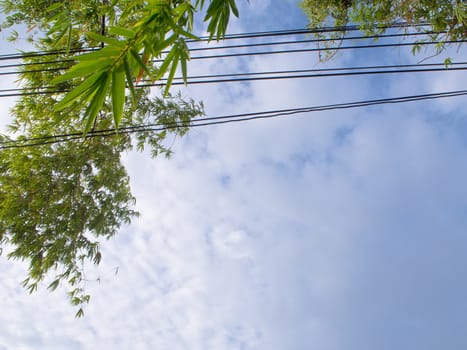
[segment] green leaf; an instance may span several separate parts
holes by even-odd
[[[136,34],[137,33],[132,30],[126,28],[115,26],[110,27],[108,31],[110,35],[111,34],[117,35],[125,37],[129,39],[133,39],[136,35]]]
[[[180,60],[182,72],[183,82],[184,80],[185,86],[187,83],[187,61],[185,57],[181,56]]]
[[[95,74],[111,66],[114,60],[110,58],[106,60],[87,61],[81,62],[75,65],[62,75],[52,79],[51,84],[56,84],[60,83],[76,78],[84,78],[92,74]]]
[[[172,61],[172,65],[167,79],[166,86],[164,91],[164,95],[167,96],[168,93],[175,75],[180,55],[180,53],[178,49],[178,47],[173,56]]]
[[[176,46],[172,47],[172,48],[164,59],[164,60],[161,66],[159,67],[158,72],[155,79],[157,80],[163,77],[166,73],[168,69],[168,68],[172,62],[177,50]]]
[[[53,281],[48,287],[48,288],[50,291],[54,291],[58,286],[60,282],[60,279],[57,279]]]
[[[64,4],[60,2],[56,2],[58,3],[55,3],[49,6],[46,11],[49,12],[49,13],[59,9],[63,7],[64,5]]]
[[[73,27],[70,25],[69,24],[68,29],[67,43],[66,50],[68,54],[71,49],[72,39],[72,31]]]
[[[84,312],[83,308],[81,308],[76,312],[75,317],[76,318],[80,318],[84,316]]]
[[[55,106],[54,110],[58,112],[64,109],[70,105],[78,99],[82,94],[88,90],[90,90],[101,77],[103,73],[99,74],[101,75],[97,74],[92,75],[81,83],[80,85],[76,87],[72,90]]]
[[[112,75],[112,104],[114,123],[116,128],[118,129],[122,116],[124,107],[125,99],[125,69],[122,63],[117,68],[113,70]]]
[[[229,4],[233,14],[238,18],[239,16],[239,12],[235,2],[235,0],[229,0]]]
[[[137,51],[133,49],[130,49],[130,52],[133,58],[135,59],[139,66],[146,74],[151,75],[151,74],[145,63],[143,61]]]
[[[91,129],[93,124],[96,119],[97,115],[102,107],[106,97],[110,82],[111,81],[109,72],[104,72],[101,76],[97,82],[98,86],[95,93],[91,96],[91,101],[85,113],[85,117],[86,121],[85,128],[83,132],[84,137]]]
[[[160,52],[162,51],[173,44],[174,43],[175,43],[178,38],[178,37],[175,33],[168,38],[152,48],[156,52]]]
[[[85,61],[106,60],[111,60],[113,59],[121,53],[121,48],[119,47],[110,47],[108,46],[93,52],[80,55],[74,58],[78,61]]]
[[[127,81],[128,86],[130,90],[130,92],[132,99],[133,104],[136,108],[136,101],[137,101],[136,97],[136,93],[135,88],[133,82],[133,76],[127,57],[125,57],[124,60],[124,65],[125,73]]]
[[[90,32],[86,34],[91,38],[97,41],[105,43],[111,46],[115,46],[119,48],[123,48],[126,46],[126,42],[113,38],[104,36],[96,33],[95,33]]]
[[[31,294],[36,291],[37,291],[38,286],[38,282],[34,282],[34,283],[29,284],[27,287],[28,292]]]
[[[193,40],[197,41],[201,40],[201,38],[197,36],[192,33],[189,32],[182,29],[181,30],[180,28],[179,33],[184,35],[184,36]]]
[[[58,45],[60,41],[69,31],[69,27],[67,26],[63,28],[62,29],[59,33],[55,39],[54,47]],[[48,32],[52,32],[52,29],[51,31]],[[50,33],[47,34],[50,35]]]

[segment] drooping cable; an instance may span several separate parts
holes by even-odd
[[[381,99],[365,100],[353,102],[332,104],[299,108],[276,110],[260,112],[256,112],[201,118],[193,120],[187,125],[181,125],[175,122],[173,123],[162,124],[158,123],[124,127],[118,129],[113,129],[95,130],[90,132],[85,136],[80,133],[74,133],[44,136],[4,141],[0,143],[0,150],[16,148],[33,147],[71,141],[84,141],[89,138],[114,136],[120,134],[128,134],[146,132],[156,132],[176,129],[182,127],[198,127],[221,124],[287,116],[297,114],[324,111],[357,108],[387,104],[392,104],[462,96],[467,95],[467,90],[454,91],[387,98]]]

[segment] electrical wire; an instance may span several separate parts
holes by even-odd
[[[231,53],[214,55],[190,57],[191,60],[216,59],[230,58],[234,57],[263,55],[284,54],[299,53],[332,51],[358,49],[366,49],[383,48],[396,47],[420,45],[436,45],[442,43],[462,43],[467,42],[467,40],[454,40],[443,42],[438,41],[428,42],[417,42],[395,43],[364,45],[341,46],[337,47],[310,48],[296,49],[290,49],[274,51],[263,51],[249,52]],[[70,68],[70,64],[66,66],[36,69],[20,71],[14,71],[0,72],[0,76],[9,75],[13,75],[29,73],[49,72],[63,70]],[[34,63],[34,65],[48,64],[65,63],[72,62],[69,60],[60,60],[56,61],[42,62]],[[164,61],[163,59],[152,60],[153,63],[160,63]],[[253,44],[256,46],[262,46],[259,44]],[[0,66],[1,69],[7,66]]]
[[[222,40],[244,39],[270,37],[313,34],[339,32],[343,33],[351,31],[357,31],[362,29],[362,27],[357,25],[350,25],[346,26],[333,26],[317,28],[282,30],[255,32],[230,34],[226,35]],[[20,53],[0,54],[0,60],[10,60],[36,57],[53,56],[67,54],[71,54],[95,51],[101,49],[100,45],[95,47],[87,47],[75,49],[61,49],[53,50],[33,51]],[[390,25],[377,25],[372,28],[377,29],[394,29],[415,28],[426,27],[430,25],[426,23],[411,24],[406,22],[397,22]],[[198,40],[186,40],[190,43],[199,42],[210,42],[213,40],[208,36],[200,36]],[[425,34],[441,34],[444,32],[426,32]]]
[[[324,38],[319,39],[295,40],[269,42],[263,42],[250,44],[230,45],[189,48],[190,52],[198,52],[216,50],[223,50],[247,48],[258,47],[284,45],[293,45],[311,43],[336,42],[336,39]],[[67,63],[66,66],[59,67],[59,69],[66,69],[71,67],[71,63],[75,62],[75,60],[71,58],[66,58],[58,60],[49,60],[40,62],[27,62],[11,64],[0,65],[0,69],[25,67],[30,66],[36,66],[54,64],[60,64]],[[415,36],[426,35],[427,33],[414,32],[416,33],[399,33],[391,34],[373,35],[367,36],[363,35],[344,37],[338,40],[341,41],[376,39],[382,39]],[[35,69],[33,70],[27,70],[21,73],[32,73],[41,72],[46,70]],[[18,74],[17,70],[9,72],[0,72],[0,75]],[[333,48],[324,48],[320,50],[325,51],[332,49]],[[163,51],[162,54],[167,54],[169,51]],[[52,54],[55,55],[56,51]]]
[[[272,76],[237,78],[229,78],[205,80],[188,80],[186,85],[205,84],[222,83],[243,82],[247,82],[265,80],[275,80],[294,79],[315,78],[334,77],[357,76],[369,75],[392,74],[415,73],[419,73],[457,71],[463,71],[467,70],[467,67],[456,67],[447,69],[444,67],[440,68],[420,69],[381,70],[377,70],[353,72],[330,73],[314,74],[278,75]],[[142,84],[136,85],[139,87],[158,87],[165,86],[165,82],[157,82],[155,83]],[[170,84],[174,86],[179,85],[185,85],[184,81],[176,81]]]
[[[222,58],[226,58],[246,56],[268,55],[277,54],[284,54],[299,53],[312,52],[335,51],[355,49],[371,49],[380,48],[399,47],[419,45],[425,46],[443,44],[463,43],[467,42],[467,38],[466,40],[433,41],[427,42],[418,42],[396,43],[366,45],[341,46],[335,47],[312,48],[306,49],[301,49],[270,51],[247,52],[239,53],[221,54],[217,55],[201,56],[197,56],[189,58],[192,60],[215,59]],[[163,62],[162,58],[157,60],[153,60],[154,63],[159,63]]]
[[[85,136],[81,133],[73,133],[12,140],[0,142],[0,150],[17,148],[34,147],[64,142],[82,140],[95,137],[107,137],[122,134],[127,134],[147,132],[154,132],[177,129],[183,127],[198,127],[262,119],[282,117],[290,115],[315,112],[356,108],[387,104],[392,104],[444,98],[463,96],[467,95],[467,90],[445,92],[415,95],[350,102],[298,108],[236,114],[213,117],[200,118],[193,120],[187,125],[181,125],[176,122],[163,124],[159,123],[138,125],[125,127],[91,131]]]
[[[310,78],[338,77],[390,74],[421,73],[438,72],[461,71],[467,70],[467,62],[452,62],[448,68],[442,63],[409,64],[401,65],[387,65],[369,66],[315,69],[292,70],[256,72],[189,76],[186,85],[243,82],[266,80],[301,79]],[[42,87],[26,87],[20,88],[0,89],[0,97],[12,97],[34,95],[44,95],[65,93],[71,91],[68,89],[58,89],[57,86],[44,86]],[[140,88],[153,87],[160,87],[165,85],[167,80],[165,77],[156,82],[145,80],[135,86]],[[174,77],[173,85],[184,85],[183,77]]]

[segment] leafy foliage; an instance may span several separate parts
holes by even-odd
[[[198,39],[192,32],[195,13],[201,11],[205,6],[205,0],[118,0],[101,2],[89,0],[81,1],[71,0],[64,2],[52,0],[33,1],[29,0],[3,0],[1,6],[5,12],[10,14],[6,23],[26,22],[31,28],[36,26],[48,34],[43,40],[50,47],[60,47],[65,37],[67,50],[96,45],[100,42],[103,49],[72,57],[77,63],[64,74],[51,81],[52,84],[72,83],[72,90],[56,106],[55,111],[66,111],[78,108],[83,111],[83,116],[85,120],[84,133],[89,132],[100,110],[109,95],[112,101],[113,120],[116,127],[120,125],[126,100],[124,97],[127,84],[134,101],[135,95],[135,85],[143,79],[156,80],[167,75],[167,81],[164,94],[167,95],[179,65],[186,83],[187,76],[187,62],[190,57],[186,39]],[[207,29],[211,38],[221,39],[225,35],[231,13],[238,17],[238,10],[234,0],[210,0],[204,20],[208,22]],[[154,59],[163,57],[162,65],[157,66],[153,63]]]
[[[322,28],[328,25],[341,27],[350,23],[360,25],[366,34],[380,34],[384,32],[384,26],[399,22],[404,22],[415,25],[427,25],[418,29],[427,33],[427,41],[442,41],[437,47],[438,52],[441,52],[449,41],[465,40],[467,35],[467,2],[460,0],[381,0],[372,1],[364,0],[302,0],[300,5],[308,17],[310,28]],[[345,33],[316,33],[319,38],[325,37],[336,40],[330,45],[337,45]],[[414,46],[414,53],[419,50],[420,46]]]
[[[62,285],[66,286],[70,302],[78,307],[77,318],[83,315],[83,307],[90,299],[85,290],[86,279],[84,269],[86,263],[99,264],[102,257],[100,246],[101,242],[114,236],[122,225],[129,224],[138,213],[133,209],[135,199],[131,193],[128,176],[121,162],[121,154],[135,148],[140,151],[148,146],[153,156],[170,155],[171,151],[164,143],[167,136],[179,137],[187,133],[191,119],[203,114],[203,105],[190,100],[185,100],[179,95],[172,96],[167,89],[164,98],[150,97],[150,90],[136,87],[136,82],[144,77],[163,76],[161,68],[153,65],[152,58],[161,55],[162,50],[171,49],[161,67],[171,75],[180,61],[186,75],[185,62],[189,58],[184,39],[193,36],[183,28],[191,28],[195,6],[188,1],[139,1],[117,0],[110,3],[87,0],[82,1],[28,0],[15,1],[3,0],[0,6],[10,14],[3,26],[9,26],[21,21],[48,34],[44,37],[33,39],[37,49],[47,51],[64,48],[47,57],[47,70],[43,70],[44,57],[26,57],[20,83],[32,93],[21,97],[12,109],[12,119],[9,135],[0,135],[0,230],[0,245],[7,248],[9,258],[25,261],[29,264],[27,277],[22,284],[29,291],[33,293],[44,279],[52,279],[47,288],[52,291]],[[97,137],[95,133],[118,126],[122,129],[155,123],[166,130],[140,132],[132,136],[124,131]],[[84,121],[86,137],[52,144],[53,135],[65,134],[82,135]],[[77,56],[72,52],[97,45],[101,42],[105,44],[103,48]],[[21,147],[20,140],[38,140],[35,146]],[[54,84],[53,93],[42,93],[44,86],[50,86]],[[114,24],[103,31],[102,22]]]

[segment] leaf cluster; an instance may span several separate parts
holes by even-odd
[[[400,22],[416,25],[426,25],[417,29],[427,34],[425,41],[442,41],[437,47],[438,54],[445,48],[446,42],[453,41],[465,40],[467,36],[467,2],[459,0],[338,0],[302,0],[300,6],[308,16],[310,28],[322,28],[328,25],[342,27],[349,23],[358,24],[367,35],[383,34],[385,26]],[[316,37],[333,39],[327,47],[337,47],[346,31],[334,33],[317,33]],[[420,46],[415,45],[414,53],[419,52]],[[332,58],[332,53],[325,58]]]
[[[0,246],[7,248],[9,258],[28,262],[28,272],[23,284],[28,291],[34,292],[43,281],[51,279],[48,289],[53,291],[61,285],[66,288],[71,303],[79,308],[76,316],[83,316],[83,306],[91,300],[85,289],[86,278],[84,268],[88,263],[99,264],[102,257],[100,246],[101,242],[114,236],[122,226],[130,223],[138,214],[134,209],[135,199],[131,192],[128,175],[121,161],[121,154],[133,149],[142,150],[147,146],[154,156],[161,154],[170,155],[171,150],[166,141],[167,136],[179,137],[186,133],[192,119],[203,114],[203,105],[168,93],[165,98],[151,97],[149,89],[135,88],[132,94],[126,94],[126,68],[120,65],[111,70],[93,70],[93,64],[102,67],[110,61],[103,53],[112,53],[115,46],[108,45],[93,54],[76,57],[80,72],[88,65],[87,78],[60,79],[61,67],[74,64],[65,51],[49,57],[51,69],[41,70],[43,57],[24,58],[25,67],[20,79],[23,86],[37,92],[54,80],[63,92],[22,96],[11,110],[10,134],[0,135],[0,143],[6,144],[12,141],[44,138],[52,135],[81,133],[83,120],[91,131],[107,130],[114,127],[116,114],[122,116],[118,123],[123,129],[148,124],[170,126],[171,130],[154,132],[148,131],[131,136],[122,132],[107,137],[88,137],[78,141],[68,141],[51,144],[45,143],[30,147],[0,149]],[[86,46],[80,32],[72,32],[73,49]],[[139,57],[130,52],[126,57],[133,79],[136,69],[131,68]],[[50,50],[55,44],[48,38],[37,43],[39,50]],[[111,90],[112,98],[102,97],[102,86]],[[67,91],[81,98],[64,97]],[[81,108],[85,99],[88,103],[85,114]],[[63,36],[58,39],[62,45],[69,40]],[[73,68],[65,74],[75,74],[78,68]],[[115,97],[125,102],[116,106]],[[120,36],[130,32],[122,30]],[[116,39],[104,37],[109,42]],[[96,34],[92,38],[103,39]],[[93,119],[87,118],[92,113]]]
[[[30,0],[3,0],[0,6],[14,20],[37,26],[46,32],[46,37],[41,41],[49,47],[67,47],[68,50],[100,44],[102,49],[90,53],[79,55],[70,55],[76,63],[64,74],[52,80],[51,84],[71,83],[72,90],[54,107],[57,112],[77,109],[81,111],[84,124],[83,130],[84,134],[90,131],[100,111],[109,98],[111,102],[114,127],[120,126],[127,101],[126,94],[128,89],[134,109],[137,104],[135,91],[138,83],[144,79],[152,81],[168,76],[164,95],[168,94],[172,82],[179,67],[185,82],[187,81],[187,63],[190,57],[187,41],[199,39],[193,34],[194,15],[206,8],[204,20],[208,23],[207,30],[211,38],[219,40],[225,36],[231,13],[238,17],[239,13],[234,0],[210,0],[208,6],[205,0],[117,0],[100,2],[93,0],[68,0],[64,2],[52,0],[43,0],[38,2]],[[160,65],[155,63],[155,59],[163,59]]]

